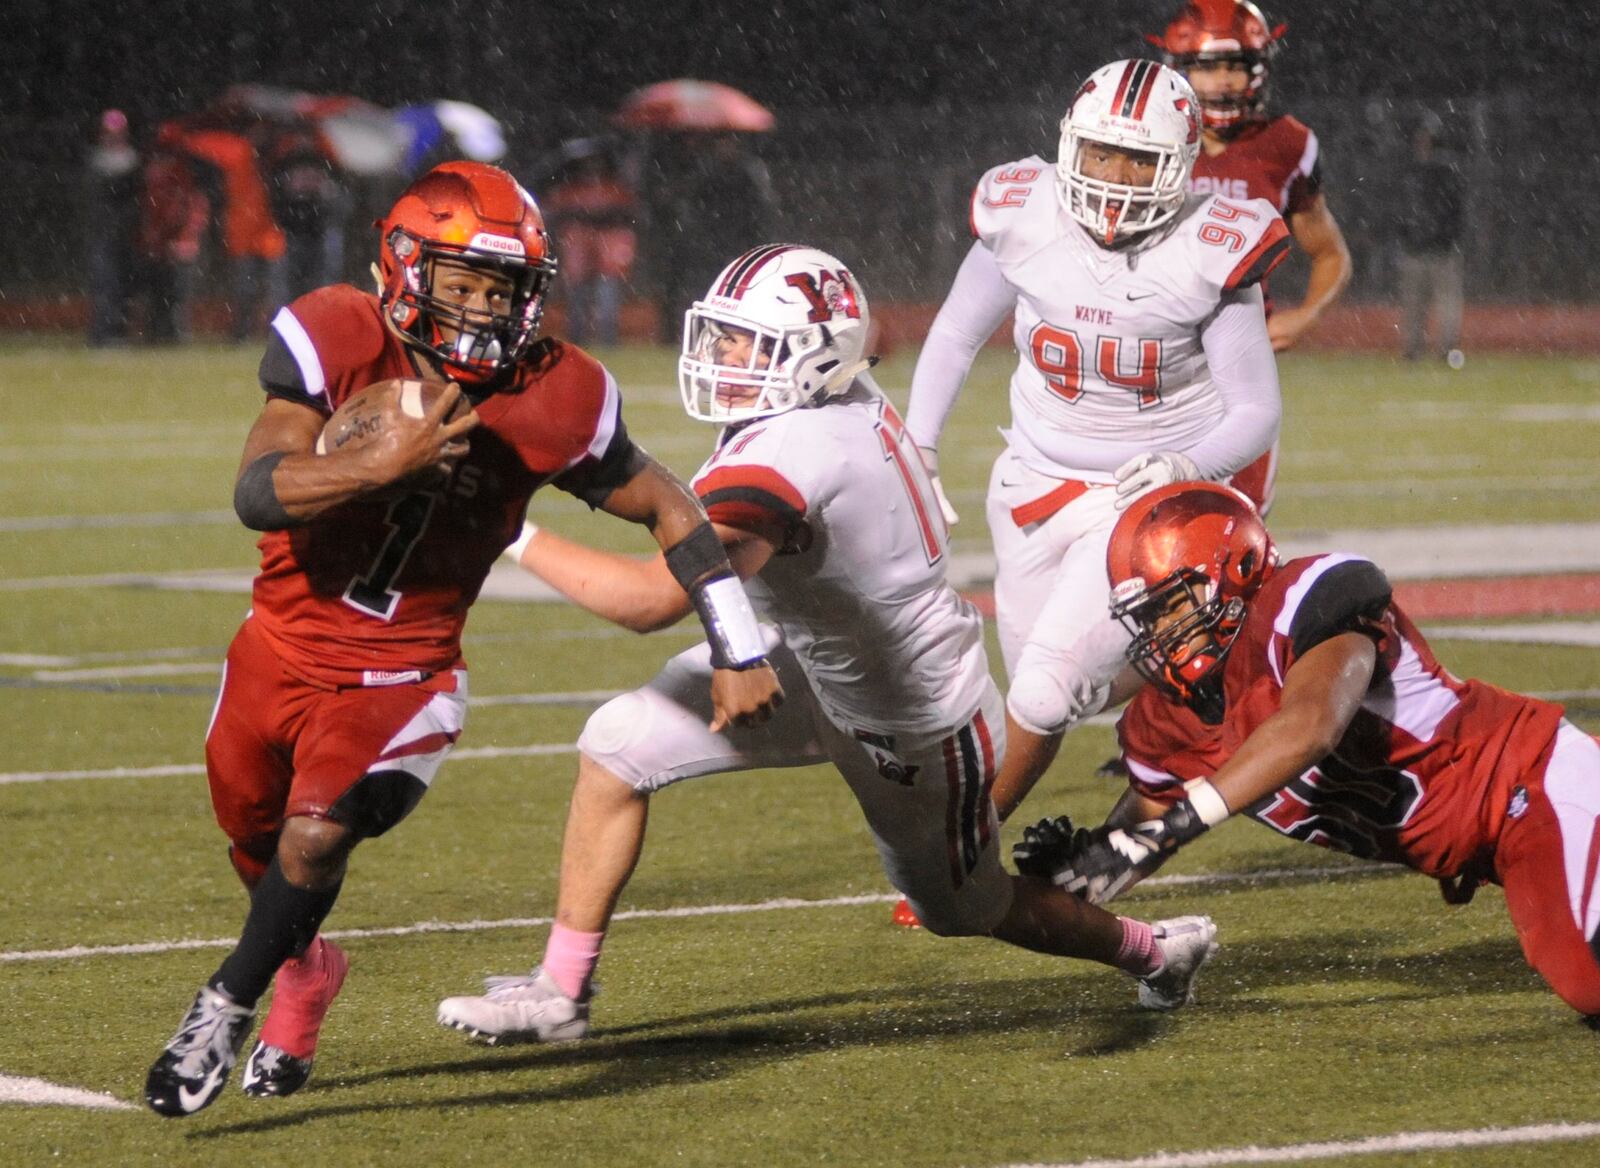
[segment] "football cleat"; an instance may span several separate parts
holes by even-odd
[[[918,929],[922,927],[922,923],[906,898],[901,897],[894,906],[892,916],[892,923],[897,926],[912,929]]]
[[[1194,1001],[1193,985],[1200,969],[1216,950],[1216,925],[1209,916],[1192,915],[1155,922],[1152,926],[1154,937],[1163,957],[1163,965],[1154,973],[1138,979],[1138,1004],[1145,1009],[1168,1011],[1176,1010]]]
[[[304,957],[284,964],[277,974],[273,999],[256,1045],[245,1065],[242,1090],[253,1097],[287,1096],[300,1088],[309,1079],[321,1026],[348,973],[349,957],[336,945],[318,935]]]
[[[440,1002],[437,1014],[439,1024],[466,1032],[474,1040],[489,1045],[524,1043],[557,1043],[583,1039],[588,1032],[589,1000],[577,1001],[564,994],[549,975],[537,966],[529,975],[493,976],[484,980],[488,992],[482,996],[451,997]]]
[[[314,1059],[294,1057],[281,1048],[258,1040],[245,1065],[241,1087],[245,1094],[259,1098],[290,1095],[304,1085],[310,1076]]]
[[[179,1117],[194,1114],[210,1104],[219,1094],[249,1032],[255,1010],[238,1005],[208,985],[200,989],[181,1026],[149,1070],[145,1088],[147,1106],[162,1116]]]

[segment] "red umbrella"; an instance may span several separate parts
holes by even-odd
[[[654,84],[636,91],[627,98],[612,119],[614,124],[623,128],[692,131],[739,131],[762,132],[772,130],[775,118],[769,110],[739,90],[719,83],[687,79],[677,79]]]

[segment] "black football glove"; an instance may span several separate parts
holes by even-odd
[[[1172,851],[1208,829],[1187,799],[1176,802],[1163,816],[1125,828],[1073,829],[1067,817],[1041,821],[1024,831],[1023,841],[1013,848],[1013,859],[1021,873],[1047,879],[1093,904],[1107,903],[1158,868]]]
[[[1012,858],[1019,873],[1030,877],[1053,881],[1060,870],[1069,867],[1080,851],[1086,847],[1092,832],[1085,828],[1075,828],[1069,816],[1063,815],[1054,818],[1043,819],[1023,830],[1022,840],[1013,845]]]

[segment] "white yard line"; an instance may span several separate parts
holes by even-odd
[[[238,524],[238,517],[233,510],[206,510],[189,512],[160,512],[116,514],[0,517],[0,532],[18,532],[110,528]]]
[[[1600,570],[1600,523],[1568,523],[1390,528],[1284,532],[1275,537],[1286,558],[1324,551],[1354,552],[1372,558],[1395,580],[1486,577],[1505,574],[1508,564],[1520,575]],[[78,576],[24,577],[0,580],[0,591],[16,591],[94,587],[145,587],[176,590],[249,592],[253,571],[242,568],[176,572],[125,572]],[[515,566],[500,563],[491,572],[482,593],[485,598],[507,600],[554,600],[555,592]],[[948,577],[957,588],[985,587],[993,581],[994,565],[991,553],[977,550],[951,555]],[[1481,488],[1484,480],[1464,480],[1457,486],[1467,492]],[[1531,481],[1550,487],[1556,480],[1545,478]],[[1342,490],[1339,484],[1323,484],[1330,493]],[[1592,478],[1576,485],[1592,488],[1597,480]]]
[[[1294,1144],[1277,1147],[1252,1146],[1189,1152],[1165,1152],[1133,1158],[1043,1162],[1010,1165],[1006,1168],[1223,1168],[1234,1165],[1262,1165],[1300,1163],[1344,1157],[1534,1144],[1600,1138],[1600,1122],[1543,1124],[1509,1128],[1403,1132],[1352,1140]]]
[[[203,764],[173,764],[144,767],[116,767],[73,770],[0,773],[0,785],[92,779],[117,779],[203,775],[205,771]],[[448,757],[452,760],[533,757],[570,754],[576,751],[576,744],[531,744],[522,746],[461,748],[453,751]]]
[[[142,767],[114,767],[45,771],[0,772],[0,785],[98,779],[119,779],[202,775],[205,767],[199,764],[164,764]],[[592,703],[598,705],[622,691],[597,690],[556,693],[497,695],[469,699],[470,706],[569,705]],[[536,743],[514,746],[463,747],[453,750],[446,761],[553,756],[574,753],[577,747],[570,743]],[[1555,702],[1579,702],[1600,698],[1600,690],[1591,689],[1534,692],[1528,696]],[[1115,724],[1118,712],[1097,714],[1084,721],[1086,725],[1110,726]]]
[[[750,914],[801,909],[822,909],[891,903],[900,899],[898,893],[874,893],[815,899],[781,898],[752,903],[731,903],[620,911],[613,916],[614,921],[671,919]],[[1219,873],[1154,877],[1141,882],[1140,888],[1243,885],[1286,878],[1342,878],[1354,874],[1366,876],[1376,872],[1402,873],[1406,870],[1396,865],[1351,864],[1331,866],[1264,869],[1252,872]],[[237,938],[193,939],[154,941],[98,946],[75,946],[61,949],[0,951],[0,964],[150,954],[233,947]],[[534,917],[455,921],[426,921],[403,926],[327,931],[324,935],[335,940],[534,928],[550,925],[552,917]]]
[[[0,1074],[0,1102],[28,1105],[52,1105],[104,1110],[136,1111],[136,1106],[106,1094],[69,1087],[36,1078],[29,1078]]]

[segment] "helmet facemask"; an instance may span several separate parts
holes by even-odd
[[[407,343],[433,356],[453,380],[472,385],[490,382],[522,359],[537,335],[545,296],[557,265],[549,256],[530,263],[521,256],[504,255],[478,248],[441,245],[396,227],[384,241],[400,280],[384,304],[389,318]],[[474,310],[434,294],[441,261],[456,263],[473,271],[507,278],[511,281],[510,311]]]
[[[1103,247],[1112,247],[1167,224],[1185,204],[1190,173],[1199,149],[1200,131],[1198,101],[1192,89],[1178,72],[1152,61],[1129,59],[1104,66],[1089,77],[1079,89],[1060,124],[1061,135],[1057,164],[1057,194],[1068,215],[1087,229]],[[1155,163],[1146,186],[1091,176],[1090,154],[1103,148]],[[1135,177],[1117,170],[1119,178]]]
[[[1069,215],[1094,233],[1105,247],[1161,226],[1176,214],[1186,195],[1190,164],[1175,150],[1155,150],[1131,147],[1124,142],[1079,134],[1070,125],[1064,126],[1063,159],[1070,159],[1070,164],[1058,163],[1058,179]],[[1089,177],[1083,170],[1083,152],[1097,143],[1156,157],[1155,174],[1149,187],[1116,183]]]
[[[1227,655],[1244,622],[1246,603],[1238,597],[1224,599],[1213,581],[1191,567],[1177,570],[1151,586],[1138,576],[1124,581],[1113,590],[1111,613],[1132,635],[1126,656],[1137,672],[1169,696],[1195,710],[1208,724],[1220,723],[1223,713],[1222,669]]]
[[[871,363],[863,355],[869,321],[867,303],[854,276],[836,258],[814,249],[791,245],[765,245],[745,253],[726,267],[705,295],[686,311],[679,367],[679,385],[685,410],[695,419],[723,424],[770,416],[813,405],[847,392]]]
[[[1203,125],[1207,131],[1221,138],[1231,137],[1248,124],[1264,117],[1267,97],[1268,64],[1266,54],[1232,51],[1228,52],[1201,52],[1172,59],[1172,65],[1188,78],[1197,66],[1222,64],[1243,66],[1248,76],[1247,84],[1241,92],[1209,97],[1201,95],[1200,102]]]

